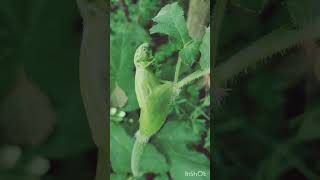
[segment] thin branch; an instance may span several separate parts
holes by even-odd
[[[180,81],[179,81],[177,85],[178,85],[178,88],[181,88],[186,85],[199,78],[205,75],[210,73],[210,69],[208,67],[208,69],[200,71],[201,70],[196,71],[193,73],[189,75]]]
[[[177,83],[179,79],[179,77],[181,66],[182,60],[179,56],[176,66],[174,79],[174,83]]]
[[[286,50],[295,46],[302,43],[306,39],[315,39],[320,37],[320,17],[313,23],[311,23],[298,30],[293,30],[286,27],[282,27],[266,35],[254,42],[246,48],[243,49],[229,58],[229,59],[222,63],[214,69],[215,75],[215,83],[222,85],[235,76],[244,71],[250,67],[255,66],[259,62],[269,58],[273,55],[279,53],[285,53]]]

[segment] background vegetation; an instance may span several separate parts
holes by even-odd
[[[312,180],[319,179],[320,175],[319,152],[320,123],[319,104],[319,74],[320,70],[319,37],[319,1],[315,0],[302,1],[298,0],[256,0],[252,1],[236,0],[227,1],[219,41],[216,68],[213,72],[213,96],[216,102],[213,108],[213,126],[214,141],[212,157],[216,179],[246,179],[269,180],[275,179],[288,180],[297,179],[302,180],[307,179]]]
[[[23,180],[54,179],[65,180],[69,179],[86,180],[94,180],[96,161],[96,149],[91,136],[80,93],[79,76],[79,55],[82,27],[80,15],[75,1],[55,0],[9,0],[0,2],[0,109],[0,180]]]

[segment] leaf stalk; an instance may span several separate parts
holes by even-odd
[[[210,73],[210,69],[209,68],[204,70],[199,70],[194,72],[183,79],[177,83],[177,87],[180,88],[181,88],[186,85],[199,78],[205,75]]]

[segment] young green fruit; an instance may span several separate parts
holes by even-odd
[[[140,120],[139,118],[140,125],[139,129],[141,136],[149,137],[156,133],[161,127],[165,121],[168,114],[170,110],[171,103],[175,95],[174,84],[170,82],[168,82],[161,84],[159,79],[153,74],[151,67],[153,57],[152,56],[152,52],[149,43],[145,43],[140,45],[136,51],[134,58],[134,62],[136,67],[135,84],[135,88],[136,94],[141,111],[140,114]]]
[[[155,76],[151,66],[153,61],[152,52],[150,48],[149,44],[145,43],[140,45],[136,51],[134,58],[134,63],[136,67],[135,84],[135,88],[136,94],[140,109],[139,129],[136,135],[136,140],[133,148],[132,155],[131,163],[132,171],[134,176],[140,176],[139,169],[139,164],[142,153],[145,145],[148,141],[150,137],[156,133],[161,127],[164,123],[170,111],[172,102],[177,93],[176,94],[175,85],[171,82],[161,83],[159,79]]]
[[[141,135],[148,137],[149,137],[156,133],[161,127],[165,121],[170,111],[171,107],[172,101],[175,95],[175,92],[173,83],[169,82],[155,87],[150,94],[145,100],[145,106],[141,107],[140,118],[139,120],[140,124],[139,130]]]
[[[152,92],[155,87],[159,85],[160,85],[160,83],[158,79],[154,74],[152,71],[151,67],[152,61],[152,52],[148,43],[143,43],[145,44],[140,45],[136,51],[134,58],[134,63],[136,68],[135,81],[135,89],[136,95],[139,105],[140,109],[141,108],[145,106],[145,102],[147,98]]]

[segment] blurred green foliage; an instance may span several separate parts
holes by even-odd
[[[0,10],[0,127],[0,179],[7,180],[28,180],[45,179],[52,180],[75,179],[84,180],[93,179],[95,172],[95,150],[86,118],[80,94],[78,70],[79,52],[82,29],[81,21],[75,1],[66,1],[60,0],[56,1],[38,0],[24,1],[12,0],[8,1],[1,1]]]
[[[320,179],[319,152],[319,102],[319,73],[320,51],[318,41],[320,37],[319,30],[320,14],[317,8],[320,2],[316,0],[301,1],[297,0],[261,0],[253,1],[235,0],[228,1],[219,41],[217,63],[216,68],[213,72],[213,81],[212,96],[220,102],[213,105],[214,128],[213,133],[212,160],[214,165],[215,179],[250,179],[265,180]],[[215,77],[219,80],[215,85]]]

